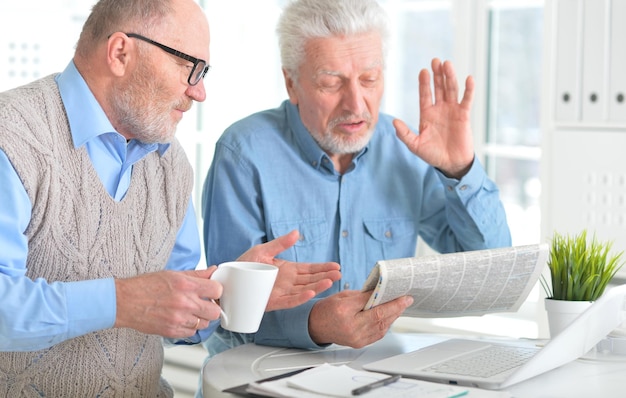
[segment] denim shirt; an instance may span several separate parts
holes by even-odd
[[[434,249],[442,253],[498,247],[511,245],[510,233],[497,187],[486,175],[479,162],[475,160],[469,172],[460,181],[448,178],[410,152],[396,136],[391,115],[381,114],[372,138],[366,148],[356,155],[348,171],[342,174],[335,170],[332,162],[303,125],[297,107],[285,100],[281,107],[251,115],[228,128],[217,143],[214,158],[203,188],[204,239],[207,264],[216,264],[233,259],[252,245],[270,240],[297,228],[301,234],[299,242],[278,256],[292,261],[307,262],[335,261],[341,264],[342,278],[319,296],[323,297],[347,289],[360,289],[377,260],[414,256],[418,235]],[[313,300],[297,308],[267,313],[257,334],[242,340],[269,345],[310,348],[318,347],[308,335],[308,316]],[[213,336],[208,340],[209,350],[215,353],[232,344],[224,331],[219,329],[222,336]]]

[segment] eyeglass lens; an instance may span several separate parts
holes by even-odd
[[[204,61],[200,60],[198,60],[191,72],[188,81],[190,85],[194,85],[198,83],[205,75],[207,72],[209,68]]]

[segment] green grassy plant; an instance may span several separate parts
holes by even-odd
[[[548,298],[572,301],[594,301],[601,296],[608,284],[623,264],[621,260],[623,252],[613,255],[609,255],[613,242],[599,242],[594,235],[589,243],[587,239],[587,231],[583,230],[579,235],[572,236],[555,233],[552,240],[548,262],[551,279],[551,284],[542,276],[541,283]]]

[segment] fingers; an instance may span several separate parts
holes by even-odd
[[[222,285],[218,282],[210,279],[213,274],[217,269],[217,266],[213,265],[205,269],[184,271],[178,272],[182,275],[197,279],[194,283],[186,287],[187,292],[195,292],[202,298],[212,300],[221,297],[223,289]]]
[[[443,80],[444,101],[458,102],[458,84],[455,71],[450,61],[445,61],[441,66],[441,72]]]
[[[319,288],[322,291],[328,289],[332,284],[331,280],[320,281],[314,284],[306,285],[295,285],[283,281],[279,283],[278,279],[273,288],[266,306],[265,311],[271,311],[290,308],[303,304],[312,298],[318,293],[315,289]]]
[[[365,324],[369,326],[365,329],[370,334],[366,337],[367,345],[382,338],[387,332],[391,326],[404,311],[408,307],[414,302],[411,296],[405,296],[375,307],[366,311],[362,311],[362,316],[366,318]]]
[[[321,292],[326,290],[332,286],[333,282],[341,278],[341,274],[339,264],[331,262],[327,263],[296,263],[278,260],[279,271],[266,308],[266,311],[289,308],[302,304]]]
[[[310,275],[314,275],[324,273],[331,271],[340,271],[340,266],[337,262],[304,263],[300,263],[283,260],[278,260],[278,266],[289,265],[297,266],[299,274]]]
[[[338,270],[330,273],[325,273],[321,276],[301,275],[295,278],[294,282],[290,284],[292,286],[286,286],[286,294],[296,294],[307,289],[313,291],[316,295],[330,288],[335,281],[341,279],[341,274]]]
[[[282,309],[286,309],[295,307],[303,304],[315,297],[316,293],[314,290],[305,290],[299,293],[280,297],[280,300],[277,300],[270,298],[266,307],[265,311],[268,312]],[[331,286],[332,282],[330,285],[321,291],[325,290]]]
[[[201,310],[198,311],[199,315],[194,314],[197,318],[196,324],[193,327],[194,330],[199,330],[207,328],[209,326],[210,322],[219,319],[221,313],[221,309],[218,303],[217,304],[215,300],[212,299],[208,300],[203,300],[202,304],[208,308],[203,311]]]
[[[434,98],[435,103],[442,101],[459,103],[459,88],[455,70],[450,61],[441,62],[437,57],[432,60],[431,66],[433,73],[433,81],[435,97]],[[430,92],[430,84],[428,71],[424,69],[420,73],[419,77],[420,95],[420,107],[425,108],[433,104]],[[474,85],[473,78],[470,76],[466,79],[465,90],[461,103],[461,106],[469,108],[473,99]]]
[[[201,319],[200,317],[196,317],[196,322],[192,321],[186,326],[183,327],[186,329],[190,329],[194,331],[194,332],[200,328],[201,323]]]
[[[315,296],[316,295],[332,287],[334,281],[336,281],[340,279],[340,277],[336,279],[325,279],[309,284],[305,286],[306,289],[314,292]]]
[[[193,336],[198,330],[204,329],[208,327],[211,321],[217,319],[217,318],[206,319],[199,316],[195,316],[195,317],[184,323],[180,325],[179,330],[175,331],[172,335],[167,337],[177,338],[181,338]],[[217,312],[219,313],[219,306]],[[216,306],[218,304],[213,304]]]
[[[287,268],[292,267],[296,272],[295,276],[291,278],[291,283],[297,285],[303,285],[314,284],[321,280],[326,280],[335,281],[341,279],[340,264],[332,262],[322,263],[303,263],[281,262],[279,265],[279,275],[285,274],[289,272]]]
[[[431,63],[431,67],[433,72],[433,79],[435,98],[435,102],[441,101],[445,99],[445,83],[441,61],[437,58],[434,58]]]
[[[433,99],[431,90],[430,79],[430,75],[427,69],[422,69],[419,74],[419,79],[418,77],[419,85],[419,104],[421,110],[425,109],[433,105]]]
[[[180,308],[173,312],[169,318],[170,322],[163,322],[164,332],[154,334],[159,334],[165,337],[176,338],[183,338],[193,336],[199,330],[205,329],[209,326],[210,322],[219,319],[220,315],[220,307],[212,300],[201,300],[196,302],[198,305],[192,305],[186,308]]]
[[[390,324],[398,318],[413,302],[413,298],[410,296],[404,296],[377,306],[369,310],[364,311],[364,315],[368,317],[371,323],[379,323],[390,326]]]
[[[316,302],[311,311],[309,318],[309,332],[313,340],[319,344],[334,343],[355,348],[361,348],[382,338],[392,324],[412,302],[412,297],[402,297],[369,310],[362,311],[372,292],[348,291],[341,292],[320,300]]]
[[[468,76],[465,83],[465,91],[463,97],[461,101],[461,106],[469,111],[471,109],[471,105],[473,101],[474,89],[475,83],[474,85],[474,80],[472,76]]]
[[[222,287],[218,282],[195,276],[200,275],[205,276],[213,272],[213,270],[186,272],[165,271],[145,274],[132,278],[115,280],[116,292],[116,316],[115,327],[129,327],[146,334],[154,334],[174,338],[188,337],[194,334],[197,328],[206,328],[211,320],[217,319],[220,314],[219,307],[205,298],[217,298],[221,295]]]

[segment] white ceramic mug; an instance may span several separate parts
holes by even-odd
[[[257,331],[266,308],[278,271],[277,266],[254,262],[233,261],[220,264],[210,278],[223,284],[223,292],[220,299],[221,315],[221,326],[225,329],[235,332],[246,333],[252,333]]]

